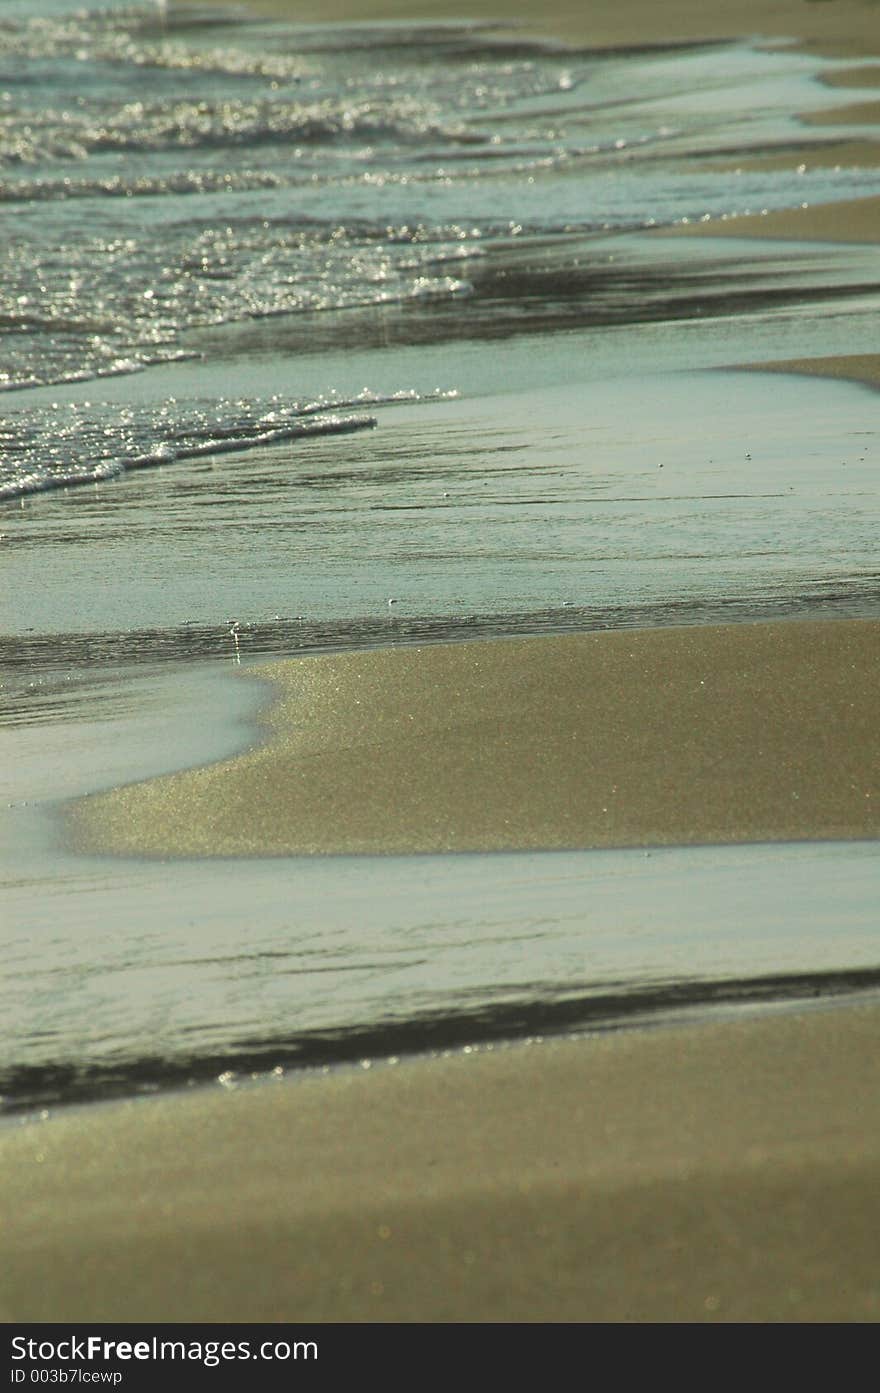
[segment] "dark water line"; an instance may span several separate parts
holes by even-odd
[[[639,628],[831,617],[876,617],[880,603],[880,573],[860,576],[793,581],[784,593],[762,593],[656,600],[642,604],[582,606],[573,604],[517,613],[494,612],[456,615],[407,615],[395,609],[382,614],[336,619],[311,619],[305,616],[282,616],[268,621],[238,622],[235,644],[229,624],[187,624],[157,628],[97,633],[32,634],[0,636],[0,673],[8,680],[80,668],[91,671],[216,660],[248,661],[342,650],[482,638]],[[7,718],[16,710],[13,690],[5,693]]]
[[[46,1108],[152,1094],[220,1080],[229,1084],[280,1069],[285,1071],[339,1065],[540,1036],[555,1036],[586,1031],[606,1031],[650,1023],[675,1012],[704,1012],[713,1008],[814,1002],[874,991],[880,986],[879,968],[708,981],[676,981],[643,985],[613,984],[618,988],[557,999],[536,999],[490,1004],[477,1008],[296,1034],[264,1041],[245,1038],[217,1051],[174,1058],[150,1056],[113,1063],[12,1065],[0,1071],[2,1110],[7,1116]]]
[[[165,467],[178,461],[188,461],[229,453],[240,453],[280,442],[333,434],[342,434],[374,428],[378,422],[374,416],[349,414],[337,417],[330,415],[317,417],[313,420],[299,420],[274,429],[266,429],[247,438],[239,437],[223,438],[222,434],[209,442],[198,442],[178,447],[168,454],[159,452],[99,461],[91,473],[65,471],[9,486],[0,485],[0,501],[15,504],[18,500],[36,494],[102,483],[133,471]]]

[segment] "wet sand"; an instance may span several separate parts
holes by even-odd
[[[845,200],[832,204],[809,206],[795,209],[772,211],[715,219],[700,224],[665,230],[663,236],[687,235],[729,237],[750,237],[799,241],[825,241],[876,244],[880,235],[880,198],[870,197],[865,199]]]
[[[706,626],[487,641],[302,657],[261,669],[281,690],[267,720],[271,739],[241,757],[89,798],[73,812],[76,842],[82,849],[161,856],[510,850],[873,837],[880,831],[880,727],[876,717],[880,679],[880,622],[854,621]]]
[[[825,74],[822,79],[827,85],[838,87],[869,88],[880,86],[880,67],[867,64],[857,64],[853,66],[846,66]]]
[[[301,1079],[229,1093],[213,1090],[71,1113],[0,1132],[0,1163],[7,1202],[2,1307],[5,1320],[874,1321],[880,1312],[878,1217],[880,1127],[876,1070],[880,1009],[866,1003],[471,1053]],[[298,660],[272,672],[283,698],[273,711],[269,742],[237,760],[93,799],[76,814],[83,843],[165,855],[395,847],[607,845],[633,842],[877,836],[877,625],[866,621],[581,636]],[[559,0],[540,27],[569,41],[614,45],[746,34],[799,37],[823,52],[863,57],[880,49],[876,7],[847,0],[826,4],[755,0],[708,8],[702,0],[606,7],[598,17],[573,0]],[[874,200],[834,209],[774,215],[736,232],[876,240]],[[344,7],[296,3],[296,18],[438,17],[426,0],[345,0]],[[490,0],[479,12],[536,21],[525,1]],[[260,8],[293,15],[293,0],[257,0]]]
[[[781,360],[753,365],[746,365],[756,371],[769,371],[835,378],[859,383],[880,391],[880,354],[856,354],[802,359]]]
[[[856,102],[830,111],[809,113],[804,119],[811,125],[876,125],[880,119],[880,101],[874,100]]]
[[[228,1092],[220,1089],[83,1110],[0,1132],[0,1170],[7,1209],[0,1311],[5,1320],[132,1321],[874,1321],[880,1316],[878,1177],[880,1170],[880,1007],[863,1004],[532,1044],[315,1075]]]
[[[755,152],[745,157],[738,155],[711,163],[712,169],[731,169],[736,172],[782,170],[807,172],[818,169],[857,169],[876,168],[880,162],[880,140],[863,135],[850,139],[824,138],[817,143],[805,128],[803,141],[798,141],[789,148],[768,153]],[[846,240],[861,240],[874,241],[873,234],[861,239],[848,227]],[[757,225],[755,231],[760,235]]]
[[[440,5],[431,0],[249,0],[253,12],[284,17],[299,23],[384,20],[434,22],[457,18],[510,25],[523,32],[594,48],[637,47],[755,36],[796,41],[832,56],[862,59],[880,53],[880,29],[872,0],[833,0],[829,3],[811,3],[807,0],[736,0],[723,4],[718,0],[665,0],[662,6],[643,0],[626,0],[620,4],[584,5],[581,0],[558,0],[540,12],[527,0],[480,0],[478,5],[455,0]],[[201,0],[171,0],[172,5],[199,4]]]

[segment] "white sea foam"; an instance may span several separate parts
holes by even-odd
[[[380,314],[439,311],[454,317],[478,278],[505,291],[482,296],[479,332],[490,338],[516,329],[535,302],[522,280],[517,293],[503,257],[512,238],[527,246],[530,284],[547,291],[549,256],[559,286],[583,283],[579,252],[585,236],[789,201],[822,198],[872,192],[871,173],[831,170],[809,176],[749,175],[735,180],[700,164],[700,156],[774,137],[791,139],[789,83],[818,70],[821,60],[732,46],[698,50],[673,60],[661,56],[573,53],[464,24],[294,28],[245,20],[232,11],[159,11],[154,3],[82,10],[65,0],[45,0],[37,15],[15,0],[0,23],[0,68],[9,75],[0,96],[0,192],[8,234],[0,245],[0,392],[131,374],[194,355],[193,335],[228,325],[372,308]],[[44,468],[7,446],[2,463],[4,490],[32,490]],[[67,466],[48,441],[45,480],[108,468],[103,457]],[[756,116],[730,95],[765,80],[762,115]],[[39,413],[17,428],[30,449],[41,427]],[[844,100],[829,87],[822,101]]]
[[[176,461],[246,451],[288,440],[363,430],[375,426],[377,418],[362,407],[425,400],[419,393],[402,391],[387,397],[364,390],[352,401],[327,397],[316,401],[290,402],[279,398],[205,402],[174,400],[159,406],[125,407],[106,402],[58,403],[8,413],[0,427],[0,500],[113,479],[129,471],[171,464]]]

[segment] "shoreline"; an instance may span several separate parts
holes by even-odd
[[[6,1321],[221,1321],[522,1322],[867,1321],[880,1316],[877,1227],[880,1121],[875,1061],[880,1039],[880,1006],[864,999],[841,1005],[458,1052],[440,1057],[348,1068],[256,1085],[96,1106],[0,1130],[0,1165],[8,1207],[0,1311]]]
[[[872,838],[880,832],[880,734],[876,720],[876,693],[880,684],[880,620],[805,620],[487,640],[294,658],[251,671],[274,682],[278,698],[265,717],[269,740],[230,760],[92,796],[73,805],[72,829],[77,850],[166,857],[526,850]]]
[[[661,229],[658,236],[690,236],[735,238],[744,237],[757,239],[833,243],[876,244],[880,235],[880,197],[873,197],[788,209],[730,216],[704,222]]]
[[[8,1199],[0,1314],[7,1321],[523,1322],[872,1321],[879,1319],[880,1094],[875,1086],[880,1007],[874,996],[563,1039],[480,1046],[436,1057],[358,1065],[237,1088],[212,1088],[60,1111],[0,1127],[0,1170]],[[488,640],[300,658],[244,671],[248,679],[272,675],[277,701],[265,714],[265,741],[232,759],[95,795],[73,806],[79,849],[158,858],[703,844],[707,841],[876,838],[880,832],[880,620],[832,619]],[[576,0],[562,0],[538,23],[545,36],[603,47],[709,41],[743,34],[797,40],[816,52],[860,59],[880,50],[879,9],[865,1],[743,0],[707,11],[704,0],[608,6],[588,21]],[[880,199],[684,228],[683,234],[876,241]],[[437,19],[427,0],[251,0],[250,9],[310,20]],[[880,386],[880,354],[761,363],[758,370],[837,375]],[[538,24],[526,0],[488,0],[480,14]],[[242,915],[242,931],[260,920],[259,902]]]
[[[842,380],[856,383],[876,391],[880,390],[880,353],[874,354],[859,354],[785,360],[775,360],[760,363],[738,365],[736,370],[804,375]]]
[[[516,25],[516,32],[595,49],[669,47],[744,38],[792,41],[828,56],[861,59],[880,54],[880,36],[871,0],[836,0],[833,5],[794,0],[742,0],[707,6],[704,0],[669,0],[660,7],[638,0],[586,8],[577,0],[558,0],[538,18],[528,0],[480,0],[478,6],[455,0],[439,7],[430,0],[254,0],[247,0],[247,8],[256,14],[290,20],[295,23],[424,22],[474,21],[497,26]],[[183,9],[202,0],[171,0],[171,8]]]

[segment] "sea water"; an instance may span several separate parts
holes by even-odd
[[[666,227],[749,212],[880,192],[880,173],[814,163],[815,148],[842,131],[799,125],[794,112],[844,103],[814,55],[737,43],[605,53],[565,48],[474,23],[291,26],[224,9],[7,0],[0,22],[0,509],[5,981],[2,1086],[11,1107],[447,1041],[621,1019],[630,1011],[786,993],[786,984],[874,980],[878,870],[873,846],[165,865],[74,856],[63,848],[54,811],[65,798],[231,752],[249,742],[263,689],[247,675],[261,656],[458,637],[779,616],[877,614],[877,402],[864,387],[731,371],[735,363],[874,349],[878,283],[874,248],[667,239]],[[790,172],[750,166],[760,150],[795,151]]]

